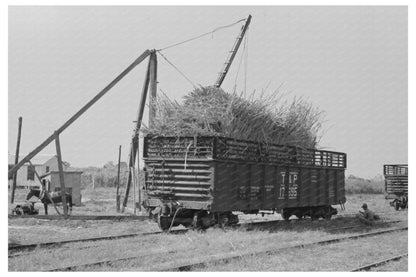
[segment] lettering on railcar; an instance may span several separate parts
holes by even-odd
[[[247,193],[247,188],[244,186],[240,186],[239,189],[239,199],[244,200],[246,200],[248,198]]]
[[[280,172],[280,179],[279,184],[278,199],[297,199],[298,197],[298,178],[299,172]],[[286,194],[286,189],[287,191],[287,197]]]
[[[280,172],[281,179],[279,188],[279,192],[278,199],[285,199],[285,180],[286,172]]]
[[[288,178],[289,183],[288,192],[288,198],[291,199],[297,199],[298,193],[298,172],[290,172]]]
[[[261,191],[259,186],[251,186],[250,189],[250,200],[259,200],[260,198],[260,191]]]
[[[274,186],[272,185],[267,185],[265,186],[265,190],[267,193],[271,193],[273,190]]]

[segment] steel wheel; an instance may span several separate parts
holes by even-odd
[[[163,231],[168,231],[170,227],[172,220],[170,217],[166,217],[166,216],[159,215],[158,218],[158,224],[159,228]]]
[[[282,216],[284,220],[289,221],[290,216],[291,218],[291,213],[287,210],[284,209],[282,213]]]

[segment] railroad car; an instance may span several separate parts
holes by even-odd
[[[391,207],[392,206],[397,210],[401,209],[400,208],[404,209],[408,207],[408,164],[387,164],[389,165],[384,165],[383,169],[385,181],[385,199],[394,199],[390,203]]]
[[[346,202],[345,187],[346,154],[337,152],[327,151],[253,142],[222,137],[160,137],[147,135],[144,139],[145,180],[143,205],[149,212],[151,218],[158,222],[160,229],[165,230],[181,224],[187,227],[206,228],[218,224],[222,226],[238,223],[238,217],[232,212],[255,213],[266,210],[280,213],[284,219],[289,219],[293,214],[297,217],[330,218],[338,211],[330,205],[342,205]]]

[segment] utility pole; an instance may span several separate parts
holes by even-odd
[[[19,117],[18,120],[18,132],[16,149],[15,158],[15,167],[18,163],[19,157],[20,144],[21,138],[22,118],[23,117]],[[11,201],[12,205],[14,203],[15,191],[17,183],[17,171],[15,171],[13,175],[12,191],[11,196]]]
[[[118,164],[117,181],[116,198],[116,206],[117,212],[120,212],[120,196],[119,192],[120,182],[120,171],[121,153],[121,146],[122,148],[121,144],[119,147]]]

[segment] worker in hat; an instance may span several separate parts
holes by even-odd
[[[362,207],[363,211],[359,211],[358,219],[365,224],[370,225],[372,225],[373,224],[375,220],[379,219],[379,218],[374,212],[369,209],[368,210],[368,205],[365,203],[363,203]]]

